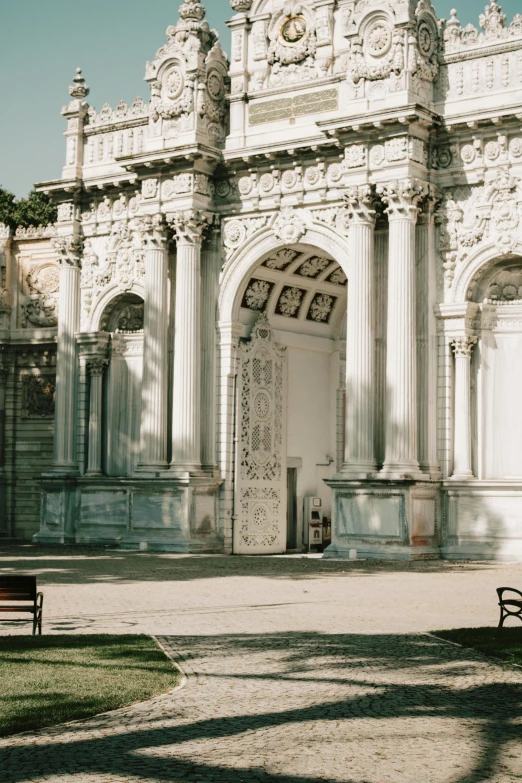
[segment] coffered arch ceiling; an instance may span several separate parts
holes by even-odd
[[[336,339],[346,311],[347,277],[338,263],[324,252],[307,245],[296,245],[277,250],[264,257],[252,271],[239,292],[241,299],[241,321],[246,324],[252,323],[259,312],[265,312],[274,328]]]

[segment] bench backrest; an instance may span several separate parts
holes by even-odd
[[[0,575],[0,601],[28,601],[35,602],[37,593],[36,577],[32,576],[8,576]]]

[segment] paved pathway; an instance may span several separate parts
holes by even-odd
[[[56,561],[48,552],[40,564],[50,611],[48,623],[52,629],[129,631],[164,626],[162,641],[189,676],[184,687],[152,701],[91,720],[0,742],[0,783],[176,783],[196,781],[203,783],[319,783],[509,783],[522,779],[522,671],[492,663],[478,655],[438,641],[421,633],[429,628],[462,624],[475,624],[497,620],[492,587],[501,582],[522,583],[522,567],[425,565],[395,567],[360,563],[353,566],[306,560],[141,557],[123,555],[117,562],[94,560],[85,553],[71,552],[68,561]],[[21,570],[25,561],[1,559],[0,568]],[[94,589],[93,604],[81,605],[84,588]]]

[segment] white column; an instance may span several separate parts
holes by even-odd
[[[102,427],[103,405],[103,376],[108,363],[106,359],[97,358],[89,360],[87,365],[91,380],[90,385],[89,414],[88,464],[87,471],[87,475],[101,475],[102,471]]]
[[[418,451],[416,333],[416,225],[418,210],[417,204],[423,193],[415,181],[409,179],[384,186],[380,191],[387,208],[389,223],[388,302],[386,384],[387,388],[385,461],[382,474],[394,477],[419,473]]]
[[[452,478],[458,480],[473,478],[471,444],[471,425],[470,374],[471,354],[473,347],[477,342],[477,338],[472,336],[464,336],[451,341],[455,356],[455,412],[454,435],[454,466]]]
[[[201,248],[203,232],[208,224],[201,213],[192,210],[174,215],[173,222],[177,237],[176,304],[173,393],[172,444],[172,469],[177,472],[201,472]]]
[[[140,433],[141,451],[138,472],[157,472],[167,468],[167,402],[168,380],[168,347],[167,342],[168,320],[168,252],[166,245],[167,239],[166,233],[161,223],[161,216],[156,216],[151,220],[141,223],[139,228],[145,248],[145,269],[144,343],[141,424]]]
[[[374,448],[374,386],[375,364],[374,303],[374,247],[375,213],[372,207],[373,197],[369,186],[354,188],[347,195],[348,209],[350,213],[349,247],[350,273],[348,279],[347,328],[346,345],[346,407],[345,430],[345,462],[342,473],[364,475],[376,471]]]
[[[54,451],[53,472],[64,473],[76,473],[78,469],[76,457],[76,379],[77,351],[76,336],[80,326],[80,296],[81,244],[75,237],[64,237],[55,240],[54,245],[61,263],[60,279],[56,390],[54,437]]]
[[[201,323],[202,354],[201,383],[201,456],[203,468],[212,472],[216,464],[216,443],[215,439],[216,429],[216,332],[217,298],[220,268],[220,227],[219,218],[216,218],[206,245],[202,251],[201,262],[202,266]]]

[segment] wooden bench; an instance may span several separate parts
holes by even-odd
[[[33,615],[33,635],[35,635],[37,627],[40,636],[42,632],[43,604],[43,592],[37,592],[36,576],[22,576],[0,575],[0,613],[29,613]],[[14,622],[24,622],[24,620],[14,620]]]
[[[506,587],[497,588],[497,592],[499,600],[500,614],[499,628],[503,626],[505,619],[510,616],[518,617],[522,622],[522,592],[514,588]],[[504,597],[504,593],[511,593],[516,595]]]

